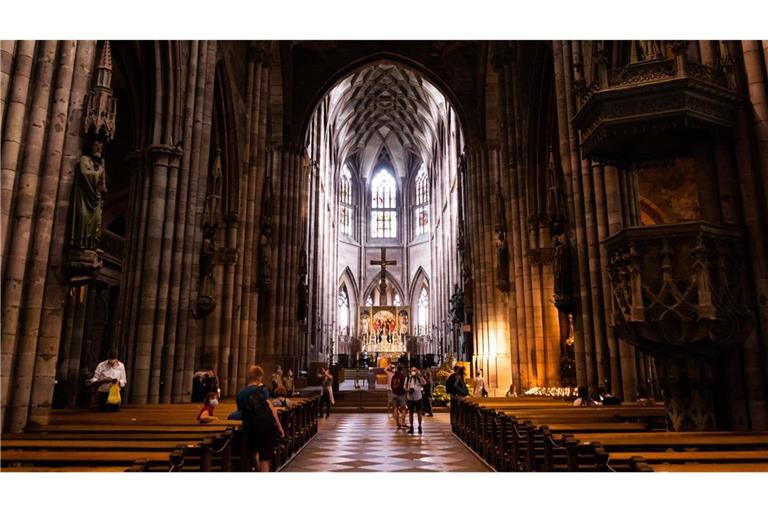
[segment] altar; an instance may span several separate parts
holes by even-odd
[[[398,359],[407,349],[408,323],[408,312],[406,308],[395,306],[362,306],[360,315],[361,350],[376,358]]]

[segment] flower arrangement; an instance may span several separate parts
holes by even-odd
[[[433,393],[433,404],[439,406],[443,406],[447,404],[450,400],[449,396],[446,392],[445,386],[441,384],[434,386]]]

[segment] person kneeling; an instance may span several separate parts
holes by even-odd
[[[197,416],[197,421],[202,424],[205,424],[213,422],[218,421],[217,417],[213,415],[214,410],[218,403],[218,394],[214,392],[210,392],[205,397],[203,406]]]

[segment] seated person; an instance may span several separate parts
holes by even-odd
[[[517,397],[517,393],[514,384],[510,384],[510,386],[508,390],[505,395],[507,397]]]
[[[588,395],[588,390],[586,386],[581,386],[577,390],[578,394],[577,398],[573,401],[573,406],[588,406],[593,405]]]
[[[600,388],[600,395],[602,398],[602,404],[606,406],[621,405],[621,399],[615,396],[610,392],[604,389],[605,388]]]
[[[638,394],[637,401],[638,405],[654,405],[655,403],[654,399],[650,397],[647,388],[640,386],[637,393]]]
[[[218,421],[218,418],[213,415],[214,410],[218,403],[218,394],[215,392],[209,392],[205,397],[203,406],[197,416],[197,421],[202,424],[205,424]]]
[[[272,405],[275,407],[287,407],[290,405],[290,401],[287,397],[287,389],[281,385],[276,387],[275,392],[275,397],[272,401]]]

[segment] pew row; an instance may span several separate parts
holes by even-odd
[[[453,399],[451,406],[451,423],[453,432],[472,450],[498,471],[718,471],[757,471],[768,462],[768,434],[761,432],[666,432],[665,413],[662,406],[628,403],[619,406],[577,407],[556,399],[532,398]]]
[[[3,435],[0,461],[1,471],[15,472],[26,471],[218,471],[251,471],[251,456],[248,452],[240,421],[221,420],[201,425],[195,420],[201,404],[158,404],[143,406],[127,406],[115,413],[102,413],[86,410],[54,411],[49,425],[33,425],[25,433]],[[318,396],[293,398],[288,407],[277,408],[286,436],[277,446],[274,455],[274,469],[278,470],[317,434]],[[224,417],[235,408],[234,404],[223,404],[216,411],[217,417]]]

